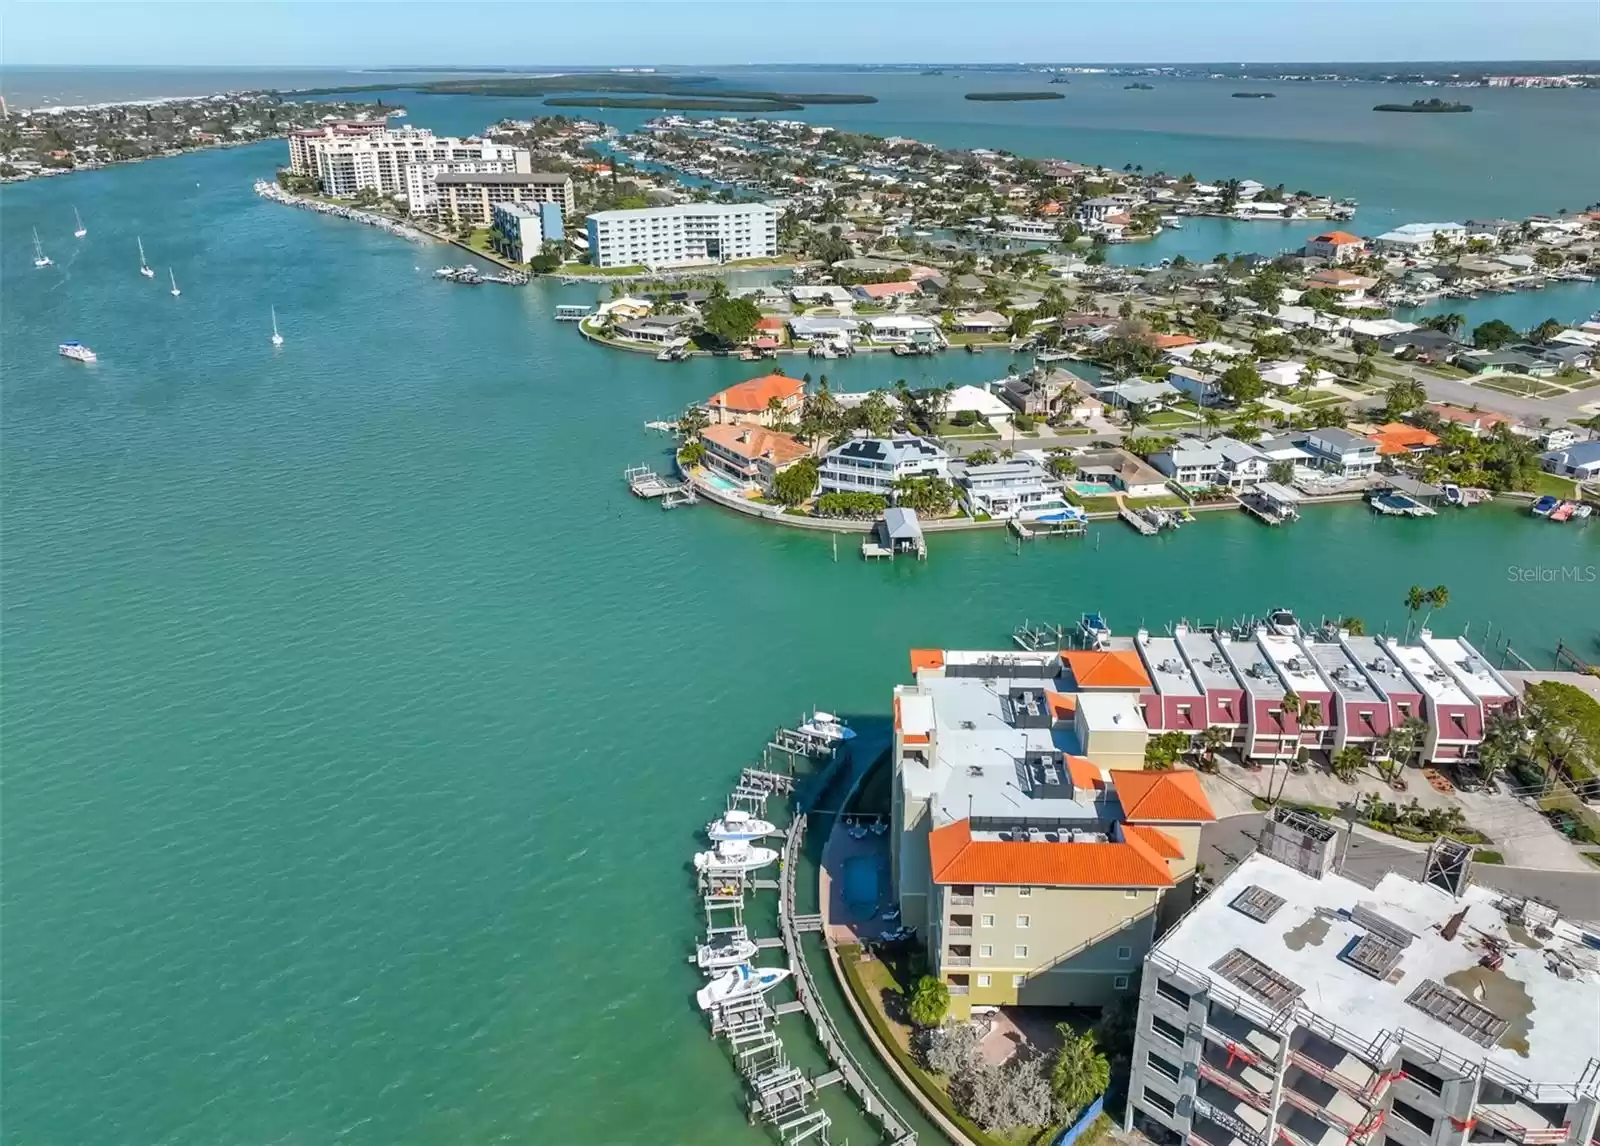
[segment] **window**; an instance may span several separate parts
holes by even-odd
[[[1167,1098],[1147,1087],[1142,1092],[1141,1102],[1169,1117],[1174,1117],[1176,1112],[1175,1104]]]
[[[991,928],[995,926],[995,916],[992,914],[983,914],[980,919],[980,926],[986,928]]]
[[[1158,1016],[1152,1016],[1151,1021],[1152,1031],[1180,1048],[1184,1042],[1184,1032],[1177,1026],[1164,1020]]]
[[[979,953],[980,957],[987,958],[993,957],[994,949],[992,944],[981,944],[979,947]]]
[[[1430,1092],[1435,1095],[1442,1095],[1444,1081],[1441,1077],[1406,1060],[1402,1060],[1401,1067],[1405,1077],[1421,1088]]]
[[[1028,957],[1028,946],[1019,944],[1014,946],[1014,958],[1023,959]]]
[[[1017,889],[1019,897],[1026,898],[1031,897],[1031,887],[1021,887]]]
[[[1191,1000],[1190,995],[1167,980],[1162,979],[1158,981],[1157,994],[1185,1011],[1189,1008]]]
[[[1124,975],[1114,976],[1113,986],[1115,990],[1127,990],[1130,982],[1129,976]]]
[[[1432,1135],[1435,1125],[1435,1119],[1414,1107],[1395,1098],[1391,1104],[1391,1113],[1395,1117],[1428,1135]]]
[[[994,897],[997,893],[997,889],[992,886],[987,886],[982,888],[981,894],[985,897]]]
[[[1120,961],[1126,961],[1132,958],[1132,947],[1126,946],[1119,946],[1117,950],[1117,959]]]
[[[1025,985],[1027,976],[1023,974],[1014,974],[1012,977],[1012,988],[1019,989]]]
[[[1138,897],[1138,893],[1137,889],[1125,889],[1124,894],[1124,899],[1135,899]]]
[[[1153,1053],[1147,1052],[1147,1065],[1153,1070],[1174,1082],[1179,1082],[1181,1077],[1180,1068],[1175,1064]]]
[[[1031,923],[1031,917],[1026,914],[1020,914],[1016,916],[1016,927],[1019,929],[1026,929],[1030,927]]]
[[[977,985],[980,987],[987,987],[991,986],[992,980],[992,976],[988,974],[979,974],[977,977]]]

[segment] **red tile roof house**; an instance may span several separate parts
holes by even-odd
[[[851,288],[852,293],[861,301],[874,302],[881,302],[908,295],[914,296],[920,293],[920,284],[912,281],[896,281],[879,283],[859,284]]]
[[[777,474],[810,454],[810,448],[788,434],[751,425],[737,424],[713,424],[700,430],[699,439],[706,450],[705,467],[740,483],[759,487],[762,492],[769,494],[773,491],[773,481]]]
[[[714,395],[705,404],[711,422],[719,424],[745,424],[771,426],[776,422],[790,422],[798,417],[804,397],[804,380],[775,373],[743,381]],[[778,403],[776,415],[772,404],[774,399]]]
[[[1513,424],[1515,420],[1499,414],[1483,411],[1475,411],[1453,406],[1438,404],[1430,404],[1426,408],[1443,422],[1454,423],[1463,427],[1476,436],[1481,436],[1492,431],[1499,424]]]
[[[1304,246],[1304,253],[1309,256],[1329,259],[1334,263],[1342,263],[1359,258],[1364,250],[1364,241],[1357,236],[1344,231],[1333,231],[1318,235],[1308,240]]]

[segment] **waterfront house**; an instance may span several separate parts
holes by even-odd
[[[1289,689],[1257,643],[1251,640],[1223,640],[1218,644],[1235,677],[1244,687],[1244,754],[1253,759],[1291,760],[1298,756],[1299,725],[1293,714],[1285,710],[1283,702]]]
[[[1226,634],[1196,631],[1181,622],[1174,627],[1174,640],[1182,656],[1183,662],[1202,688],[1205,696],[1205,706],[1199,719],[1203,725],[1213,725],[1228,729],[1236,740],[1245,726],[1244,686],[1223,651],[1223,645],[1231,639]]]
[[[1021,376],[1008,378],[998,386],[997,395],[1017,411],[1031,417],[1048,419],[1082,404],[1082,397],[1076,385],[1080,380],[1067,371],[1036,368]]]
[[[695,321],[685,316],[664,316],[650,315],[617,324],[612,330],[616,337],[629,341],[659,345],[666,345],[688,336],[694,328]]]
[[[1012,407],[987,387],[971,385],[964,385],[948,391],[945,407],[945,417],[950,418],[959,413],[968,412],[975,414],[981,422],[988,422],[998,428],[1010,422],[1015,412]]]
[[[867,319],[865,325],[873,342],[888,345],[907,345],[923,347],[938,347],[944,345],[945,341],[937,323],[928,318],[907,315],[903,316],[874,316]]]
[[[767,494],[772,493],[775,476],[810,454],[810,448],[787,433],[770,430],[758,425],[737,423],[715,423],[702,429],[697,436],[705,448],[704,461],[706,468],[746,487],[757,488]]]
[[[1340,296],[1340,301],[1343,305],[1356,307],[1371,305],[1367,292],[1378,285],[1379,279],[1333,268],[1316,271],[1307,278],[1308,289],[1318,289],[1332,292]]]
[[[1581,481],[1600,480],[1600,441],[1591,441],[1570,445],[1560,449],[1553,449],[1540,455],[1540,464],[1545,471]]]
[[[1136,405],[1142,405],[1147,409],[1159,409],[1178,399],[1179,393],[1177,388],[1165,381],[1134,380],[1099,385],[1097,395],[1109,406],[1117,408],[1126,408]]]
[[[993,334],[1006,331],[1010,325],[1010,320],[997,312],[990,310],[976,312],[956,313],[953,320],[956,331],[965,333]]]
[[[1293,694],[1300,702],[1299,713],[1284,712],[1281,723],[1295,732],[1297,746],[1322,750],[1332,738],[1334,722],[1337,716],[1333,690],[1320,672],[1316,660],[1305,652],[1298,638],[1257,629],[1254,639],[1255,645],[1278,676],[1285,688],[1285,697]]]
[[[1413,690],[1423,696],[1422,718],[1426,726],[1421,757],[1430,764],[1462,761],[1482,742],[1485,725],[1492,713],[1511,702],[1515,694],[1508,682],[1463,638],[1437,638],[1423,628],[1417,645],[1402,645],[1392,637],[1382,642]]]
[[[1033,458],[1017,457],[986,465],[952,465],[951,471],[968,511],[974,516],[986,514],[995,519],[1018,518],[1027,519],[1066,510],[1069,504],[1062,493],[1062,483]]]
[[[610,318],[614,321],[623,321],[640,318],[650,313],[654,305],[651,301],[630,296],[624,296],[600,303],[595,310],[595,318],[600,319]]]
[[[713,395],[705,404],[708,415],[714,423],[764,425],[792,422],[797,419],[804,399],[804,380],[775,373],[746,380]]]
[[[1458,223],[1446,222],[1442,223],[1417,223],[1407,224],[1380,235],[1374,240],[1374,247],[1381,253],[1414,257],[1431,253],[1439,242],[1453,247],[1463,244],[1466,239],[1466,228]]]
[[[1208,726],[1205,690],[1185,661],[1175,637],[1153,635],[1141,628],[1134,638],[1135,648],[1141,660],[1149,683],[1141,690],[1138,702],[1141,716],[1151,732],[1172,731],[1195,735]]]
[[[909,281],[892,281],[888,282],[859,284],[850,288],[855,299],[862,302],[875,303],[889,303],[900,297],[916,296],[920,291],[919,284]]]
[[[1377,454],[1383,458],[1401,458],[1428,453],[1439,444],[1439,437],[1426,429],[1401,423],[1385,423],[1368,435],[1377,445]]]
[[[1118,448],[1093,451],[1080,455],[1074,459],[1077,466],[1076,477],[1078,481],[1108,485],[1136,499],[1160,496],[1168,492],[1165,476],[1158,470],[1128,451]]]
[[[1151,456],[1150,463],[1178,484],[1191,488],[1219,485],[1240,488],[1265,480],[1270,464],[1268,458],[1257,447],[1226,436],[1204,440],[1189,438],[1180,439],[1172,446]]]
[[[1060,654],[1063,667],[1064,683],[1073,693],[1102,692],[1117,692],[1135,694],[1152,687],[1151,679],[1137,650],[1130,648],[1113,648],[1090,650],[1063,650]]]
[[[949,454],[925,438],[907,435],[893,438],[852,438],[830,450],[823,458],[819,473],[820,492],[862,492],[880,495],[892,500],[895,483],[904,478],[936,477],[946,480],[949,476]]]
[[[860,331],[860,320],[852,317],[820,316],[802,316],[788,318],[787,325],[792,339],[797,342],[822,342],[839,343],[847,346],[854,342]]]
[[[1360,477],[1371,473],[1377,467],[1377,442],[1337,427],[1313,430],[1307,434],[1305,447],[1317,467],[1345,478]]]
[[[1347,232],[1335,230],[1318,235],[1308,240],[1304,246],[1304,253],[1309,256],[1326,259],[1335,264],[1351,261],[1360,257],[1365,246],[1362,239]]]

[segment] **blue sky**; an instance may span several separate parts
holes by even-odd
[[[1578,59],[1600,57],[1600,17],[1592,0],[1571,3],[1524,0],[1484,3],[1323,0],[1053,2],[1037,4],[926,0],[850,0],[612,3],[605,1],[453,3],[333,0],[73,3],[4,0],[3,61],[10,65],[170,65],[349,66],[450,64],[549,65],[1084,61],[1107,62],[1181,62]]]

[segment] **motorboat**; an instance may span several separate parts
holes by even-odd
[[[694,865],[697,871],[709,870],[751,872],[769,865],[778,859],[778,853],[775,849],[754,846],[743,840],[720,840],[714,849],[694,854]]]
[[[81,362],[88,363],[97,362],[97,355],[93,350],[77,341],[67,341],[59,345],[59,353],[63,356]]]
[[[722,816],[708,824],[706,829],[708,837],[714,842],[731,841],[750,841],[778,833],[778,829],[770,822],[755,818],[748,812],[736,809],[725,812]]]
[[[798,731],[803,734],[829,741],[842,741],[854,738],[856,733],[845,725],[837,716],[823,711],[816,711],[811,718],[800,725]]]
[[[174,297],[178,297],[181,292],[175,280],[175,272],[169,266],[169,280],[171,284],[169,293]]]
[[[696,992],[696,1001],[703,1011],[730,1003],[761,996],[790,977],[792,972],[789,968],[752,967],[747,964],[741,964],[716,978]]]
[[[1266,626],[1268,631],[1276,635],[1297,638],[1302,635],[1303,629],[1298,620],[1291,610],[1283,608],[1270,610],[1266,618]]]
[[[1101,614],[1094,612],[1084,614],[1080,619],[1078,627],[1081,634],[1090,644],[1093,649],[1102,650],[1109,647],[1112,634],[1108,624]]]
[[[1531,506],[1530,511],[1534,516],[1548,517],[1560,504],[1560,499],[1551,495],[1543,495]]]
[[[1588,503],[1579,503],[1573,511],[1572,517],[1576,519],[1586,519],[1592,515],[1594,507]]]
[[[1570,519],[1577,507],[1577,503],[1567,500],[1563,500],[1554,511],[1548,515],[1548,520],[1555,522],[1564,522]]]
[[[742,928],[724,937],[709,937],[708,941],[697,946],[695,960],[698,967],[709,973],[721,973],[747,963],[757,955],[758,945],[745,934]]]
[[[1454,483],[1444,482],[1440,486],[1446,503],[1452,506],[1461,507],[1466,505],[1465,497],[1460,486]]]

